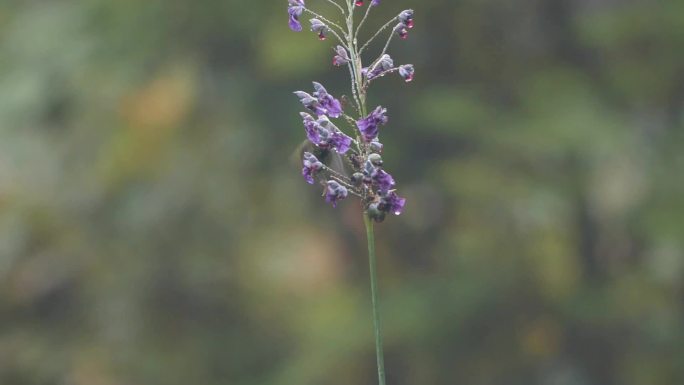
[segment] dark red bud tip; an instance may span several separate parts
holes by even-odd
[[[325,41],[326,37],[323,33],[320,33],[318,37],[319,37],[319,40],[323,41],[324,39]]]
[[[364,5],[364,1],[362,0],[357,0],[356,2],[355,0],[355,5],[361,7],[359,6],[363,6]]]
[[[410,29],[414,27],[414,21],[412,20],[408,20],[406,24],[406,26]]]
[[[413,79],[413,75],[409,75],[405,78],[405,82],[407,82],[407,83],[412,81]]]

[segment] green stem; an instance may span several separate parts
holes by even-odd
[[[364,221],[367,235],[369,259],[370,273],[371,293],[373,314],[373,318],[377,363],[379,385],[385,385],[385,376],[383,350],[382,336],[382,332],[379,307],[377,280],[377,273],[376,269],[377,261],[375,253],[375,245],[373,225],[372,220],[367,213],[364,213]]]

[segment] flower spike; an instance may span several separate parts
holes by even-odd
[[[303,0],[288,0],[289,27],[294,31],[302,31],[301,16],[304,11],[314,16],[310,21],[311,31],[317,34],[320,40],[325,40],[330,33],[340,42],[334,47],[333,66],[347,66],[351,81],[350,94],[334,97],[320,82],[313,82],[313,92],[299,91],[294,92],[306,112],[300,112],[306,137],[315,150],[303,153],[301,173],[306,183],[313,184],[318,180],[323,187],[323,198],[334,207],[350,195],[359,197],[363,213],[368,243],[376,355],[378,370],[378,385],[385,385],[385,375],[377,290],[375,244],[373,232],[373,221],[382,222],[389,214],[400,215],[406,206],[406,199],[397,194],[395,178],[385,169],[386,165],[381,155],[384,148],[378,137],[380,128],[388,123],[387,110],[380,105],[368,113],[367,106],[368,90],[374,79],[396,71],[406,83],[414,80],[414,67],[410,63],[395,67],[394,61],[387,51],[394,36],[406,39],[410,30],[414,27],[413,9],[404,10],[381,26],[360,48],[357,42],[359,31],[371,12],[371,8],[379,6],[382,0],[347,0],[347,12],[334,0],[329,0],[347,19],[347,30],[329,18],[306,7]],[[364,64],[362,53],[383,31],[388,35],[386,42],[377,59]],[[353,9],[368,5],[360,22],[354,25]],[[337,125],[341,121],[351,127],[353,133],[344,133]],[[340,161],[328,166],[326,162]]]

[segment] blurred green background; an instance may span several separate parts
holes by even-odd
[[[331,41],[320,43],[312,33],[291,33],[287,26],[286,1],[184,0],[3,0],[0,4],[0,385],[351,385],[372,385],[376,380],[364,232],[358,204],[350,200],[333,210],[287,160],[304,135],[293,90],[310,88],[310,80],[322,81],[334,95],[348,94],[347,71],[331,67]],[[416,65],[416,80],[406,86],[398,77],[387,77],[370,89],[370,104],[387,106],[391,123],[383,129],[384,159],[408,201],[405,213],[376,227],[389,385],[677,385],[684,381],[684,2],[639,0],[385,0],[371,15],[376,26],[406,7],[416,9],[416,24],[407,41],[395,40],[390,51],[396,62]],[[330,11],[323,0],[307,0],[309,7]]]

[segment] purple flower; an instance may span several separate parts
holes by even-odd
[[[328,116],[335,118],[339,117],[343,113],[340,101],[336,99],[331,95],[327,93],[326,89],[319,83],[313,82],[314,87],[315,91],[313,95],[318,101],[323,109],[325,109]]]
[[[378,137],[379,125],[383,125],[387,123],[388,119],[385,114],[386,114],[386,109],[379,106],[366,117],[356,122],[359,129],[365,142],[370,142]]]
[[[414,69],[413,65],[409,64],[407,64],[399,67],[399,74],[406,82],[410,82],[413,80],[414,76]]]
[[[289,22],[289,26],[291,30],[298,32],[302,31],[302,26],[299,20],[299,18],[303,12],[305,4],[304,5],[304,0],[288,0],[289,6],[288,5]]]
[[[347,50],[343,47],[339,45],[335,48],[336,54],[333,59],[333,65],[338,66],[344,65],[349,63],[351,61],[348,54]]]
[[[412,9],[408,9],[403,11],[399,14],[398,19],[403,26],[409,29],[413,28],[414,25],[413,18],[414,11]]]
[[[327,111],[315,97],[305,92],[301,91],[295,91],[294,94],[299,98],[301,103],[308,109],[316,114],[317,116],[324,115]]]
[[[302,174],[307,183],[312,184],[315,182],[313,176],[324,167],[322,163],[312,154],[306,151],[303,156],[303,163]]]
[[[302,117],[307,137],[311,142],[320,148],[325,149],[333,149],[339,153],[344,154],[349,150],[353,140],[342,132],[325,116],[321,116],[317,121],[312,116],[306,113],[299,113]]]
[[[366,77],[370,80],[380,75],[384,72],[393,69],[394,65],[392,58],[389,55],[385,54],[379,58],[370,68],[363,72]]]
[[[318,123],[308,114],[303,112],[299,114],[302,116],[305,129],[307,137],[312,143],[317,144],[321,142],[320,134],[319,132]]]
[[[379,163],[373,164],[374,162],[369,158],[374,154],[371,154],[363,167],[363,181],[365,184],[375,186],[381,195],[387,194],[396,184],[392,176],[381,168],[382,161]]]
[[[395,182],[392,176],[388,173],[381,169],[376,168],[371,177],[373,183],[377,185],[379,192],[384,195],[395,186]]]
[[[382,211],[391,212],[396,215],[400,215],[405,205],[406,199],[400,197],[393,191],[389,192],[389,193],[382,197],[380,203],[377,207]]]
[[[328,31],[328,27],[323,22],[318,19],[314,18],[312,18],[311,20],[310,18],[311,27],[311,31],[317,33],[320,40],[324,40],[326,39],[326,35]]]
[[[348,194],[347,188],[341,185],[337,182],[333,180],[329,180],[326,187],[325,192],[325,196],[326,202],[331,203],[335,207],[338,200],[341,200],[346,198]]]
[[[337,152],[341,154],[345,154],[350,148],[352,142],[352,138],[340,132],[337,132],[332,135],[330,140],[330,144]]]
[[[324,134],[321,136],[326,146],[334,148],[338,153],[343,154],[349,150],[352,143],[352,138],[346,135],[337,128],[326,116],[322,116],[318,119],[317,123],[320,128],[319,132]]]
[[[371,2],[371,6],[378,6],[380,4],[380,0],[372,0]]]

